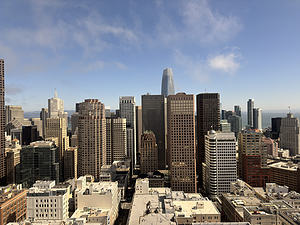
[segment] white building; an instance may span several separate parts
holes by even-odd
[[[34,220],[63,220],[68,218],[69,204],[68,188],[53,188],[55,185],[55,181],[36,181],[32,188],[30,188],[27,194],[27,219]]]
[[[126,118],[127,136],[127,153],[132,159],[132,161],[135,168],[136,160],[136,128],[135,101],[135,97],[129,96],[125,97],[120,97],[119,99],[119,103],[120,117],[122,118]]]
[[[257,130],[262,131],[262,109],[258,108],[254,108],[253,111],[253,125],[254,129],[259,129]]]
[[[120,194],[118,190],[118,182],[86,182],[86,176],[82,176],[76,181],[77,187],[75,191],[75,202],[76,210],[72,218],[75,218],[77,213],[87,208],[91,209],[95,211],[95,216],[97,210],[102,213],[108,211],[107,218],[110,224],[114,224],[115,221],[118,215],[119,204],[121,198]]]
[[[221,221],[221,217],[220,213],[212,201],[207,198],[203,198],[200,193],[191,193],[187,194],[182,191],[173,191],[169,188],[149,188],[149,182],[147,178],[145,179],[138,179],[136,182],[136,191],[133,200],[132,207],[129,214],[127,223],[128,225],[149,224],[171,225],[180,224],[190,224],[203,222],[216,223]]]
[[[203,176],[204,186],[211,199],[221,195],[222,193],[226,193],[230,192],[230,186],[231,182],[235,182],[237,179],[236,151],[236,141],[235,136],[233,132],[229,133],[223,133],[212,131],[207,132],[209,133],[205,137],[206,146],[205,151],[205,159],[203,165]]]

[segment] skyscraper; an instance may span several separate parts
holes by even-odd
[[[253,111],[253,128],[262,131],[262,109],[258,108],[254,108]]]
[[[64,119],[65,126],[68,127],[68,115],[65,111],[64,113],[64,101],[58,98],[57,96],[57,92],[55,89],[55,94],[54,98],[48,99],[48,112],[49,118],[54,118],[58,117]]]
[[[293,118],[293,114],[292,113],[288,113],[286,118],[282,118],[281,122],[280,131],[279,138],[280,136],[280,148],[287,149],[291,150],[290,151],[290,156],[300,155],[300,140],[299,123],[299,119],[297,118]]]
[[[158,159],[157,146],[155,136],[153,132],[151,131],[145,131],[141,136],[141,147],[140,151],[141,157],[141,172],[142,174],[146,174],[149,172],[153,172],[158,170]]]
[[[43,136],[44,138],[46,134],[47,118],[49,118],[48,108],[42,108],[41,112],[40,113],[40,118],[42,121],[42,128]]]
[[[248,122],[248,126],[253,127],[253,115],[254,103],[254,99],[249,99],[247,103],[247,114]]]
[[[127,139],[127,153],[129,157],[131,157],[132,160],[133,170],[136,164],[136,125],[136,118],[135,111],[136,113],[135,104],[135,97],[131,96],[127,96],[125,97],[120,97],[119,99],[119,103],[120,117],[122,118],[126,118]]]
[[[236,114],[236,115],[241,117],[241,107],[239,105],[235,105],[237,106],[234,106],[234,110]]]
[[[18,106],[6,105],[5,108],[5,124],[9,123],[10,121],[14,119],[18,119],[21,122],[23,122],[24,118],[24,111],[22,110],[22,106]]]
[[[146,95],[142,95],[142,127],[143,131],[149,130],[153,132],[156,138],[156,142],[158,147],[158,168],[162,170],[166,168],[166,164],[168,164],[166,150],[166,103],[167,101],[164,95],[152,95],[148,94]]]
[[[125,159],[127,155],[127,145],[126,140],[127,142],[126,131],[126,119],[124,118],[117,118],[113,119],[109,118],[106,118],[106,161],[107,165],[111,165],[114,161],[120,161],[125,160]]]
[[[167,112],[167,118],[168,122],[167,125],[168,129],[167,134],[168,142],[169,165],[170,175],[171,189],[175,191],[183,191],[187,193],[193,193],[197,192],[196,185],[196,167],[195,134],[195,120],[194,99],[194,95],[187,95],[184,93],[178,93],[175,95],[168,95]]]
[[[5,179],[6,174],[5,161],[5,97],[4,78],[4,60],[2,59],[0,59],[0,184],[4,184],[6,181],[6,177]]]
[[[205,134],[212,129],[216,131],[220,130],[220,93],[203,93],[197,95],[197,143],[198,141],[197,148],[197,170],[199,182],[199,185],[202,186],[203,179],[202,172],[202,164],[205,158]]]
[[[251,130],[243,131],[238,134],[238,159],[239,157],[238,167],[239,175],[245,182],[254,187],[265,187],[266,183],[270,182],[270,169],[267,165],[267,146],[264,142],[263,137],[263,133]]]
[[[172,69],[170,68],[165,68],[163,72],[162,84],[161,95],[163,95],[167,97],[169,95],[175,95],[175,92],[174,83]]]
[[[100,170],[101,166],[106,164],[106,129],[105,108],[104,104],[97,99],[86,99],[84,102],[80,103],[79,108],[78,131],[78,176],[83,176],[87,174],[93,175],[97,179],[99,178]]]
[[[207,133],[205,137],[206,146],[205,144],[205,159],[203,165],[203,175],[204,187],[211,198],[215,198],[223,193],[230,193],[230,188],[231,182],[236,182],[237,177],[236,154],[236,139],[233,133],[222,133],[212,130]]]

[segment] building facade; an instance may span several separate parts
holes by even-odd
[[[87,99],[79,105],[78,133],[78,176],[82,176],[87,174],[91,174],[97,179],[99,178],[100,170],[101,166],[106,164],[106,129],[105,108],[104,104],[97,99]]]
[[[249,127],[253,127],[253,115],[254,103],[254,99],[249,99],[247,102],[247,117],[248,125]]]
[[[77,169],[78,169],[77,165],[78,161],[77,152],[77,147],[69,147],[64,153],[64,180],[66,180],[70,178],[74,178],[77,179]]]
[[[146,95],[142,95],[142,127],[143,131],[149,130],[153,132],[156,138],[156,142],[158,147],[158,169],[165,169],[168,162],[166,148],[166,133],[167,129],[166,124],[166,106],[167,100],[164,95],[152,95],[148,94]]]
[[[10,185],[2,187],[0,187],[0,224],[6,224],[10,222],[20,222],[26,219],[27,206],[26,201],[26,197],[27,191],[26,189],[22,189],[22,185],[20,185],[10,184]]]
[[[209,194],[210,198],[213,199],[222,195],[222,193],[230,193],[230,188],[231,182],[236,182],[237,178],[236,150],[236,141],[234,133],[222,133],[212,130],[207,133],[205,137],[206,145],[205,160],[203,164],[203,181],[204,181],[203,185],[206,189],[206,193]]]
[[[120,117],[122,118],[126,118],[127,139],[127,155],[132,158],[133,168],[134,168],[136,164],[136,118],[135,111],[136,113],[135,104],[135,97],[130,96],[126,96],[124,97],[120,97],[119,100],[119,109]]]
[[[29,145],[25,146],[22,146],[22,150],[20,152],[20,165],[17,171],[17,183],[22,183],[24,187],[29,188],[34,184],[36,180],[55,180],[58,184],[59,180],[60,170],[60,166],[58,149],[52,142],[40,141],[36,141],[38,142],[33,142]]]
[[[161,95],[164,95],[166,97],[169,95],[175,95],[175,92],[174,83],[172,69],[170,68],[165,68],[163,72],[162,83]]]
[[[69,207],[68,188],[53,188],[55,184],[55,181],[37,181],[29,190],[27,194],[27,218],[36,220],[34,221],[45,220],[66,220],[69,216]]]
[[[140,164],[142,174],[146,174],[149,172],[153,172],[158,170],[158,148],[156,143],[156,139],[154,133],[151,131],[145,131],[141,136],[141,147],[140,151],[141,165]]]
[[[241,117],[241,107],[239,105],[235,105],[237,106],[234,106],[234,110],[237,116]]]
[[[270,182],[271,178],[271,173],[270,169],[267,165],[267,146],[264,142],[263,138],[263,134],[261,132],[257,132],[253,130],[244,131],[239,133],[238,144],[238,154],[239,164],[238,162],[239,175],[245,182],[254,187],[261,187],[265,186],[265,184]]]
[[[280,148],[287,149],[291,150],[290,151],[290,156],[300,155],[300,139],[299,124],[299,120],[298,118],[294,118],[292,113],[288,113],[286,118],[282,118],[281,122],[280,131],[279,138],[280,136]]]
[[[202,93],[197,95],[197,172],[199,181],[199,185],[202,185],[203,181],[202,163],[204,162],[205,156],[205,135],[208,133],[206,132],[212,130],[219,131],[220,129],[220,93]]]
[[[127,155],[127,138],[126,123],[126,119],[124,118],[115,118],[117,119],[106,118],[106,161],[107,165],[111,165],[114,161],[120,161],[125,160],[125,159]]]
[[[179,190],[183,191],[187,193],[193,193],[197,192],[196,185],[196,164],[195,133],[195,120],[194,99],[194,95],[188,95],[184,93],[178,93],[177,95],[168,95],[167,112],[167,125],[168,129],[167,134],[168,142],[169,164],[171,188],[175,191]]]
[[[6,180],[5,175],[6,177],[5,158],[5,101],[4,74],[4,59],[0,59],[0,184],[4,184]]]
[[[254,108],[253,111],[253,128],[255,129],[259,129],[257,130],[262,131],[262,109],[258,108]]]

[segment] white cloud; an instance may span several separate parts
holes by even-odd
[[[179,50],[175,50],[174,55],[174,61],[179,65],[186,68],[186,74],[187,74],[203,83],[210,81],[210,76],[213,75],[213,70],[221,71],[226,74],[232,75],[241,67],[240,62],[242,58],[241,54],[236,51],[239,48],[235,47],[228,47],[225,49],[232,49],[227,52],[223,53],[218,52],[218,53],[213,55],[209,55],[206,60],[196,58],[185,55]]]
[[[159,22],[157,28],[158,37],[165,43],[172,43],[177,42],[179,45],[181,40],[191,40],[196,43],[201,45],[209,43],[220,42],[224,42],[234,37],[243,27],[241,23],[237,17],[230,15],[222,15],[217,12],[213,12],[206,0],[198,1],[192,0],[188,1],[186,0],[178,8],[179,16],[176,20],[160,5],[160,9],[158,10],[159,18]]]
[[[101,69],[105,66],[105,63],[103,61],[97,60],[93,62],[88,64],[88,66],[83,69],[84,72],[97,71]]]
[[[186,26],[186,35],[190,38],[194,40],[198,40],[203,43],[210,43],[214,41],[225,41],[233,37],[242,29],[242,25],[239,21],[238,18],[230,15],[228,16],[223,16],[217,12],[213,13],[206,0],[201,1],[190,1],[186,4],[184,6],[181,12],[183,16],[183,21]]]
[[[231,52],[232,53],[227,53],[215,55],[213,56],[209,56],[208,60],[208,64],[210,68],[214,70],[218,70],[226,73],[232,75],[240,68],[240,64],[237,60],[241,59],[241,55],[237,53]]]
[[[198,80],[201,82],[207,82],[209,81],[209,77],[206,70],[206,66],[203,61],[199,60],[195,60],[190,57],[183,54],[182,54],[180,50],[175,50],[174,55],[174,59],[176,63],[186,68],[186,72],[184,72],[193,78]]]

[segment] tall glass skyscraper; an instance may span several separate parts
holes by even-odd
[[[175,92],[174,83],[172,69],[170,68],[165,68],[163,72],[162,84],[161,95],[167,96],[170,95],[175,95]]]

